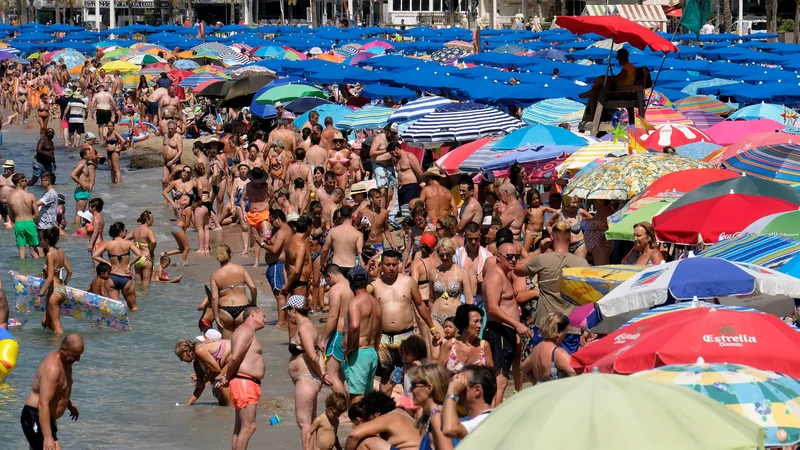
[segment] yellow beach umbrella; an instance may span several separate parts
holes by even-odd
[[[135,64],[125,61],[114,61],[105,64],[101,67],[107,72],[112,73],[117,70],[124,74],[135,72],[141,69],[141,67]]]

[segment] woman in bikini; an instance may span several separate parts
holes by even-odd
[[[660,264],[664,262],[664,258],[658,247],[653,226],[650,222],[641,222],[634,225],[634,247],[623,260],[623,264],[630,264],[651,266]]]
[[[421,439],[418,449],[423,450],[453,450],[453,441],[442,433],[442,406],[446,397],[450,375],[446,369],[439,364],[431,363],[413,367],[409,371],[410,387],[415,405],[421,408],[421,415],[417,423],[421,433]]]
[[[153,92],[151,88],[148,84],[147,79],[145,75],[141,75],[139,82],[136,88],[136,97],[138,100],[138,110],[140,115],[140,119],[144,120],[148,118],[147,103],[147,99]],[[152,117],[150,117],[150,118],[152,122]]]
[[[284,186],[285,180],[285,168],[280,158],[283,151],[283,144],[273,143],[268,155],[269,164],[268,171],[271,179],[272,189],[273,192],[277,192],[280,188]]]
[[[106,142],[107,158],[109,169],[111,173],[111,180],[113,184],[117,184],[121,183],[120,154],[124,149],[126,140],[116,131],[115,127],[116,125],[114,116],[112,117],[107,127]]]
[[[442,337],[444,333],[444,322],[446,318],[455,316],[456,310],[461,303],[461,294],[465,294],[465,304],[474,304],[471,283],[465,282],[469,276],[467,270],[453,262],[456,249],[454,242],[448,238],[440,239],[436,248],[440,263],[433,271],[433,277],[431,283],[429,307],[436,328]],[[432,347],[431,358],[434,360],[438,359],[440,347]]]
[[[569,353],[560,346],[566,337],[570,321],[564,314],[557,312],[550,312],[545,318],[539,329],[542,339],[533,349],[530,355],[522,364],[521,369],[526,378],[533,384],[551,381],[577,375],[570,363],[571,357]]]
[[[324,312],[328,312],[328,307],[324,300],[324,288],[321,281],[322,275],[322,262],[319,257],[321,254],[327,232],[326,222],[322,219],[322,207],[321,202],[315,200],[310,203],[308,213],[312,220],[309,236],[311,244],[312,272],[310,291],[313,298],[311,306],[313,310],[320,310]]]
[[[138,310],[134,281],[131,275],[133,263],[141,257],[143,253],[133,242],[127,239],[127,231],[125,225],[119,221],[109,227],[109,234],[112,240],[105,241],[94,249],[92,256],[95,263],[106,262],[112,266],[110,277],[106,282],[110,299],[120,300],[120,292],[123,295],[129,310],[133,311]],[[105,261],[101,255],[108,253],[109,261]],[[134,253],[134,259],[129,255]]]
[[[178,248],[165,252],[161,252],[159,256],[169,256],[181,254],[181,265],[186,265],[190,249],[190,245],[185,231],[191,225],[193,212],[199,204],[199,201],[192,202],[189,194],[185,193],[180,193],[176,204],[178,215],[176,222],[172,227],[171,232],[176,241]]]
[[[306,299],[303,295],[291,295],[284,306],[290,325],[295,327],[296,331],[290,340],[288,349],[291,355],[288,367],[289,374],[295,386],[295,409],[296,421],[301,431],[301,436],[305,435],[312,422],[316,417],[317,396],[324,380],[326,385],[331,385],[330,376],[323,369],[321,362],[320,348],[316,345],[318,334],[314,325],[307,316],[309,311]]]
[[[491,351],[486,341],[482,340],[480,336],[484,314],[483,310],[475,305],[464,304],[457,307],[454,321],[459,336],[444,343],[439,354],[438,363],[443,366],[452,374],[460,373],[466,365],[476,365],[494,367]]]
[[[587,222],[587,227],[584,235],[587,252],[592,256],[592,264],[595,266],[605,265],[609,264],[611,254],[614,248],[613,243],[607,240],[605,234],[608,229],[608,217],[614,212],[611,206],[611,200],[595,200],[595,204],[596,212],[593,218]]]
[[[180,171],[173,173],[172,181],[166,186],[162,192],[163,196],[172,207],[177,219],[182,209],[177,202],[181,195],[185,194],[189,196],[189,205],[195,200],[194,192],[196,188],[196,181],[192,179],[192,169],[189,165],[180,166]]]
[[[154,221],[151,211],[145,209],[137,220],[140,225],[136,227],[129,237],[138,248],[142,251],[143,255],[137,259],[134,265],[136,281],[144,284],[146,288],[150,286],[154,265],[155,249],[157,245],[157,240],[154,232],[151,227]]]
[[[26,123],[28,115],[29,105],[28,100],[29,92],[27,84],[27,79],[21,78],[18,86],[16,92],[16,99],[18,119],[21,119],[21,123]]]
[[[73,273],[64,251],[56,246],[60,236],[60,231],[56,226],[42,231],[41,245],[46,254],[46,261],[43,274],[45,282],[36,301],[35,306],[39,308],[42,297],[46,299],[46,307],[42,321],[42,327],[53,330],[57,334],[63,333],[60,317],[60,306],[67,298],[66,287]]]
[[[213,206],[211,194],[212,190],[210,182],[206,176],[205,165],[201,162],[197,162],[194,167],[195,189],[199,196],[200,205],[193,210],[193,221],[198,234],[199,247],[196,253],[206,254],[210,254],[210,222]]]
[[[326,164],[326,170],[332,170],[336,176],[337,186],[343,189],[347,189],[348,179],[350,174],[349,170],[350,158],[350,152],[348,149],[334,150],[332,149],[328,151],[328,160]],[[345,140],[340,133],[334,135],[334,143],[338,143]]]
[[[187,363],[193,363],[195,388],[189,400],[180,406],[192,406],[202,394],[207,383],[212,383],[212,391],[220,406],[233,407],[229,387],[219,387],[215,379],[220,373],[224,373],[231,357],[231,341],[227,339],[209,340],[194,343],[187,340],[179,340],[176,345],[174,351],[180,360]]]
[[[215,321],[219,327],[224,339],[230,339],[234,331],[244,320],[242,314],[247,307],[257,305],[257,288],[243,266],[231,263],[231,249],[223,244],[216,247],[215,256],[221,267],[211,274],[210,280],[211,284],[211,303]],[[248,299],[247,292],[248,288],[250,292],[250,299]]]
[[[48,94],[45,93],[40,96],[39,101],[37,105],[37,120],[39,124],[40,128],[40,137],[44,136],[49,123],[50,117],[50,103]]]

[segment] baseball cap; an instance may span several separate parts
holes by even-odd
[[[294,120],[296,117],[292,112],[288,111],[284,111],[281,116],[281,119],[288,120]]]
[[[86,132],[86,140],[95,139],[96,139],[96,135],[94,133],[90,132]]]
[[[354,283],[368,281],[368,274],[365,268],[361,266],[357,266],[349,270],[347,277],[350,281]]]
[[[430,233],[423,233],[420,239],[420,245],[425,245],[429,247],[430,248],[434,248],[437,244],[437,238],[434,234]]]
[[[395,123],[393,123],[389,125],[389,131],[391,131],[393,133],[397,133],[399,132],[399,128],[397,124]]]
[[[367,192],[367,184],[364,182],[356,182],[358,183],[354,183],[351,187],[351,195],[358,194],[362,194]]]
[[[15,163],[14,160],[9,159],[5,161],[3,165],[4,168],[13,168],[15,167]]]
[[[281,311],[290,307],[297,309],[301,309],[305,308],[306,302],[306,297],[301,295],[293,295],[288,298],[286,305],[281,308]]]

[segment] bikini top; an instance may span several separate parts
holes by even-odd
[[[66,275],[66,267],[62,267],[54,270],[54,277],[58,278],[61,282],[65,279]],[[43,268],[43,274],[46,278],[48,268],[46,264],[45,264]]]
[[[125,256],[129,256],[130,252],[129,250],[128,252],[121,254],[111,254],[109,251],[108,256],[111,257],[116,257],[118,260],[118,262],[122,262],[123,257]]]
[[[542,380],[538,380],[538,383],[546,382],[568,377],[567,373],[561,369],[557,367],[557,366],[554,360],[554,356],[556,351],[559,347],[557,346],[553,348],[551,355],[551,368],[547,378]]]
[[[439,272],[437,272],[435,280],[433,284],[433,288],[434,292],[438,297],[442,297],[447,298],[460,296],[462,290],[462,286],[461,282],[457,278],[457,271],[456,274],[456,279],[448,283],[447,286],[443,285],[438,279]]]
[[[335,152],[336,157],[332,158],[328,158],[331,163],[337,163],[345,164],[349,162],[349,159],[345,158],[342,157],[341,152],[336,151],[338,152]]]
[[[425,270],[425,274],[426,278],[425,280],[419,280],[418,282],[418,286],[422,286],[427,285],[430,281],[428,278],[428,274],[427,267],[423,260],[421,258],[420,261],[422,264]]]
[[[303,354],[304,352],[303,347],[299,344],[293,343],[289,343],[288,350],[292,356],[299,356]],[[314,349],[318,352],[320,351],[320,347],[316,346],[315,344]]]

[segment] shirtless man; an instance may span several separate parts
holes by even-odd
[[[326,171],[324,175],[324,183],[316,190],[315,195],[315,199],[322,203],[330,197],[336,187],[336,176],[334,172],[330,171]]]
[[[308,184],[313,185],[313,171],[305,161],[306,156],[306,152],[303,148],[298,148],[295,153],[295,161],[290,164],[286,172],[286,185],[291,185],[295,179],[300,178],[304,180]]]
[[[169,183],[172,171],[176,165],[180,164],[181,157],[183,152],[183,139],[181,135],[177,133],[177,123],[173,120],[169,120],[167,124],[168,131],[163,140],[162,156],[164,161],[164,167],[162,173],[162,189],[166,187]]]
[[[424,204],[428,213],[428,219],[435,223],[440,218],[451,214],[457,210],[457,206],[451,192],[440,184],[440,179],[444,177],[443,173],[437,166],[432,166],[424,174],[427,178],[427,185],[423,188],[420,196],[418,200]]]
[[[40,254],[37,250],[39,243],[38,235],[36,224],[38,217],[38,210],[36,206],[36,199],[34,195],[26,191],[27,181],[25,175],[21,173],[17,173],[12,176],[12,182],[15,188],[9,197],[8,202],[9,211],[14,223],[14,233],[20,259],[25,259],[28,247],[33,258],[39,258]]]
[[[40,364],[35,375],[30,393],[21,412],[20,420],[23,431],[31,449],[61,450],[61,446],[58,442],[56,420],[62,417],[66,410],[69,410],[71,420],[78,420],[79,416],[78,408],[70,401],[73,383],[72,370],[73,364],[79,361],[84,350],[84,341],[78,334],[69,334],[62,341],[59,348],[49,353]]]
[[[343,363],[343,369],[348,388],[350,394],[351,404],[360,400],[363,395],[372,391],[379,360],[377,350],[381,334],[382,312],[380,303],[367,290],[369,277],[367,271],[363,267],[359,266],[347,271],[350,287],[354,295],[348,303],[344,327],[346,334],[343,345],[345,357]]]
[[[80,151],[81,160],[71,174],[71,179],[76,182],[77,186],[74,192],[74,198],[76,202],[76,213],[73,224],[76,229],[81,225],[81,218],[77,213],[86,209],[95,181],[96,170],[95,155],[92,147],[83,147]],[[87,137],[94,137],[94,135],[87,133]]]
[[[487,321],[484,333],[484,338],[490,346],[494,363],[497,383],[497,391],[493,405],[496,406],[503,402],[503,395],[508,384],[509,374],[516,352],[517,342],[517,337],[532,337],[532,330],[520,322],[520,314],[512,284],[509,280],[509,275],[514,269],[520,257],[513,243],[504,243],[499,246],[495,264],[488,268],[484,278],[484,290],[483,295],[487,313]]]
[[[540,195],[538,191],[531,189],[528,194],[527,204],[528,208],[525,211],[526,232],[522,250],[523,257],[527,256],[538,244],[542,237],[542,234],[545,229],[545,213],[553,214],[559,211],[541,204]]]
[[[397,162],[398,194],[398,200],[400,208],[400,214],[405,217],[410,217],[410,202],[420,196],[421,190],[418,180],[423,173],[419,160],[413,154],[401,149],[400,144],[390,144],[389,148],[391,153]]]
[[[117,114],[117,121],[119,121],[122,112],[124,108],[124,94],[123,90],[124,84],[119,70],[115,70],[112,80],[111,89],[111,93],[113,97],[115,103]]]
[[[296,178],[292,184],[293,188],[289,196],[289,203],[295,206],[295,209],[300,213],[306,213],[311,200],[309,190],[309,185],[303,178]]]
[[[321,141],[321,134],[313,131],[310,136],[310,146],[307,152],[306,161],[312,171],[319,166],[324,166],[327,160],[327,151],[324,147],[320,145]]]
[[[340,267],[334,264],[328,264],[324,274],[325,280],[330,289],[328,293],[329,298],[328,302],[329,310],[323,331],[320,335],[318,345],[324,352],[326,360],[326,372],[331,376],[332,384],[332,390],[336,392],[345,393],[344,382],[344,375],[342,371],[342,364],[344,357],[343,339],[345,327],[345,319],[347,315],[349,302],[354,297],[348,281]]]
[[[112,94],[107,91],[105,84],[99,84],[91,102],[90,105],[90,109],[95,111],[96,121],[99,128],[99,133],[101,137],[101,141],[104,142],[107,135],[107,126],[112,120],[112,114],[117,109]]]
[[[7,205],[9,196],[14,190],[14,186],[11,179],[15,172],[15,164],[13,160],[6,160],[3,165],[2,175],[0,175],[0,218],[6,225],[6,227],[10,227],[11,221],[8,211],[8,207]]]
[[[275,297],[278,307],[278,317],[277,326],[282,327],[285,322],[286,312],[282,308],[286,302],[286,297],[284,292],[284,288],[286,283],[285,274],[285,250],[292,237],[292,230],[286,222],[286,215],[281,211],[277,210],[272,212],[270,219],[272,227],[272,236],[268,241],[261,240],[260,236],[256,236],[259,247],[265,250],[265,261],[267,268],[265,275]],[[259,262],[256,256],[256,264]]]
[[[390,143],[397,144],[398,134],[399,130],[397,124],[393,123],[384,127],[384,132],[376,135],[373,140],[369,154],[372,162],[375,180],[382,197],[382,207],[389,209],[390,199],[394,198],[394,191],[398,186],[397,174],[396,174],[394,157],[390,151],[389,147]]]
[[[163,96],[168,96],[168,91],[166,88],[158,87],[150,94],[146,100],[147,112],[147,117],[150,122],[155,122],[157,126],[157,120],[161,117],[160,107],[160,102]]]
[[[336,186],[329,197],[321,202],[323,208],[322,217],[325,222],[329,224],[333,224],[333,215],[335,211],[342,207],[344,198],[344,190]]]
[[[163,119],[171,119],[169,120],[181,118],[179,113],[181,104],[179,99],[176,95],[176,87],[172,85],[167,88],[167,95],[162,95],[159,100],[158,107],[158,117],[159,121]]]
[[[231,355],[227,367],[227,371],[217,376],[221,387],[229,386],[231,397],[236,408],[232,442],[232,450],[243,450],[247,449],[249,441],[256,429],[256,420],[258,405],[261,394],[261,381],[265,374],[265,365],[262,353],[262,346],[256,337],[255,332],[264,328],[267,321],[265,313],[256,306],[248,306],[243,313],[244,322],[234,330],[231,340]]]
[[[390,376],[395,369],[404,365],[403,357],[400,353],[400,345],[409,337],[415,335],[415,327],[417,314],[421,317],[433,336],[432,345],[438,345],[441,336],[435,327],[429,309],[423,301],[419,291],[417,282],[410,276],[401,272],[401,254],[394,250],[388,250],[382,254],[382,272],[381,277],[373,281],[371,285],[373,294],[381,304],[382,320],[380,343],[378,349],[380,365],[378,373],[381,379],[382,390],[388,394],[394,386],[390,381]]]
[[[295,232],[285,249],[286,259],[286,270],[287,278],[286,283],[280,292],[285,296],[291,294],[300,295],[307,297],[312,268],[311,261],[310,243],[308,237],[311,225],[311,216],[303,215],[297,219],[295,226]]]
[[[245,203],[249,202],[249,211],[246,218],[257,241],[265,236],[268,230],[270,215],[269,207],[271,199],[267,173],[262,169],[257,167],[250,170],[248,177],[250,182],[245,187],[240,203]],[[258,267],[260,254],[260,244],[254,251],[255,258],[253,267]]]
[[[363,245],[363,234],[352,225],[352,208],[347,205],[340,207],[343,220],[342,224],[330,229],[324,243],[321,256],[323,265],[328,264],[330,252],[333,251],[333,256],[330,261],[342,268],[342,271],[346,273],[351,269],[359,265],[359,255],[361,254]]]
[[[479,224],[483,224],[483,211],[482,206],[475,195],[475,188],[473,180],[469,178],[464,178],[460,185],[460,195],[462,200],[462,204],[459,210],[459,218],[457,227],[458,233],[463,232],[466,226],[471,222]]]
[[[395,402],[392,398],[382,392],[374,392],[364,397],[363,404],[365,420],[353,429],[348,436],[346,443],[345,450],[367,449],[414,450],[420,448],[421,436],[415,420],[405,411],[396,407]]]
[[[289,117],[293,117],[293,115],[287,111],[281,117],[278,121],[278,126],[270,132],[268,137],[267,148],[272,148],[273,141],[280,140],[283,142],[283,150],[294,154],[296,146],[297,137],[295,132],[292,127]]]
[[[361,209],[356,218],[356,222],[360,228],[368,230],[369,235],[366,243],[373,246],[377,254],[385,251],[384,239],[388,242],[391,249],[396,248],[391,234],[389,230],[389,212],[381,206],[382,197],[379,189],[372,189],[367,193],[370,200],[369,207]]]
[[[326,158],[327,156],[327,151],[333,149],[333,135],[338,131],[334,127],[333,117],[327,116],[324,120],[325,129],[321,133],[320,140],[320,144],[326,151]]]
[[[520,236],[525,217],[525,212],[519,199],[516,187],[512,184],[508,183],[499,186],[500,200],[505,206],[500,216],[503,228],[510,228],[514,235],[515,241],[520,241]]]
[[[313,110],[309,112],[308,119],[300,128],[301,132],[302,130],[307,128],[309,129],[313,129],[313,126],[317,124],[319,121],[319,116],[320,118],[319,112]]]

